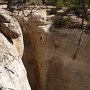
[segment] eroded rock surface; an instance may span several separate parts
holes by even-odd
[[[42,89],[46,86],[44,85],[45,75],[41,72],[45,69],[42,69],[45,67],[40,66],[40,63],[38,63],[42,61],[42,59],[37,58],[37,55],[39,55],[35,53],[38,53],[35,51],[39,48],[38,47],[39,42],[41,47],[44,41],[44,35],[46,32],[46,27],[45,29],[46,25],[46,18],[45,20],[46,16],[46,10],[44,9],[37,9],[37,10],[34,14],[33,12],[33,17],[31,18],[29,22],[31,24],[26,24],[25,22],[25,26],[29,27],[27,28],[24,27],[23,30],[24,28],[24,34],[23,32],[24,38],[25,50],[24,52],[23,61],[27,71],[28,77],[32,90],[44,90]],[[42,44],[40,43],[41,41],[42,43]],[[39,53],[41,52],[37,52]],[[42,55],[41,56],[42,58]]]
[[[10,21],[10,23],[5,23],[5,22],[0,23],[1,27],[0,25],[0,90],[31,90],[28,82],[27,75],[26,71],[22,62],[21,58],[23,54],[23,38],[22,34],[21,29],[18,22],[17,22],[15,18],[9,15],[9,12],[6,11],[2,9],[0,10],[0,14],[4,16],[6,19]]]
[[[48,56],[52,58],[47,61],[49,61],[48,63],[47,82],[47,90],[56,90],[54,89],[59,90],[89,90],[90,88],[89,83],[90,85],[90,69],[89,71],[90,65],[90,61],[89,63],[90,57],[89,55],[90,51],[90,42],[89,38],[90,38],[89,34],[83,33],[80,49],[75,60],[73,60],[73,56],[78,46],[80,35],[81,31],[79,30],[68,30],[64,29],[50,28],[51,33],[50,38],[49,38],[51,42],[50,41],[49,48],[49,52],[52,54],[48,54],[50,55]]]
[[[10,12],[6,11],[7,10],[0,9],[0,13],[6,20],[10,22],[10,23],[1,22],[0,25],[0,30],[6,37],[10,39],[10,38],[13,40],[10,40],[12,44],[13,43],[16,47],[20,56],[21,58],[23,54],[24,45],[23,44],[23,37],[22,33],[21,28],[19,25],[17,20],[12,16],[10,16]]]
[[[90,49],[90,39],[89,41],[90,36],[88,34],[84,33],[83,34],[82,41],[78,55],[76,59],[72,61],[73,55],[78,45],[80,34],[81,31],[80,30],[76,30],[60,29],[55,28],[51,25],[49,24],[45,26],[46,25],[37,26],[39,25],[35,22],[32,22],[30,28],[30,29],[28,32],[24,33],[25,49],[23,59],[23,61],[25,65],[28,72],[28,76],[32,89],[33,90],[89,90],[90,88],[90,69],[89,71],[90,65],[90,55],[89,57]],[[44,28],[47,28],[48,32],[49,33],[45,32]],[[50,27],[45,27],[48,26]],[[39,14],[39,11],[38,12]]]

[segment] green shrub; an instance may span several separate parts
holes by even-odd
[[[2,90],[2,86],[0,89],[1,90]]]
[[[50,15],[55,15],[57,13],[57,9],[55,8],[50,9],[52,10],[47,11],[47,14]]]
[[[86,26],[86,30],[87,28],[89,31],[90,27],[90,17]]]
[[[29,3],[32,5],[40,4],[41,2],[41,0],[29,0]]]
[[[56,17],[55,17],[53,21],[53,25],[56,27],[61,28],[65,27],[66,28],[70,27],[70,25],[71,25],[73,21],[69,18]]]
[[[0,4],[4,3],[6,1],[4,0],[0,0]]]

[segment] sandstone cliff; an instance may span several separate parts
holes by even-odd
[[[32,90],[89,90],[90,88],[90,72],[89,67],[90,69],[89,61],[90,57],[89,55],[90,49],[89,45],[90,45],[89,35],[85,33],[83,33],[82,42],[77,58],[74,60],[72,60],[73,55],[77,47],[79,40],[80,34],[80,30],[69,30],[65,29],[55,28],[50,23],[46,23],[44,22],[45,25],[38,25],[38,23],[40,20],[40,18],[36,18],[39,20],[38,22],[34,21],[35,17],[33,17],[31,24],[32,25],[26,25],[31,28],[25,30],[28,32],[24,32],[24,37],[25,49],[23,59],[23,61],[27,70],[29,82],[30,82]],[[40,15],[41,17],[44,15]],[[38,12],[39,14],[39,11]]]
[[[9,12],[6,11],[2,9],[0,9],[1,18],[0,19],[1,20],[0,25],[0,90],[31,90],[27,79],[27,74],[23,64],[21,58],[23,54],[23,48],[24,50],[23,46],[24,48],[23,43],[23,37],[21,29],[18,22],[17,21],[14,17],[10,16]],[[7,22],[8,21],[10,22]]]
[[[26,77],[26,73],[25,69],[26,67],[27,72],[27,76],[32,90],[90,90],[90,69],[89,71],[90,65],[90,55],[89,57],[90,49],[90,39],[89,41],[90,35],[86,33],[83,33],[81,46],[76,59],[74,60],[72,59],[77,47],[80,35],[80,30],[71,30],[56,28],[55,29],[51,23],[46,21],[46,12],[45,8],[39,8],[34,11],[32,18],[31,17],[25,18],[25,17],[18,22],[20,22],[20,26],[19,26],[17,21],[13,18],[9,20],[7,19],[12,17],[11,16],[7,18],[6,15],[2,15],[9,21],[13,23],[12,24],[8,23],[1,23],[0,25],[5,27],[0,29],[1,30],[0,37],[0,61],[1,59],[0,68],[0,89],[13,90],[11,89],[18,90],[30,90],[30,88]],[[24,47],[23,44],[23,40],[22,33],[20,27],[21,26],[23,32],[24,40]],[[25,68],[24,67],[21,60],[21,56],[23,59],[23,61]],[[16,27],[17,25],[17,28],[11,29],[11,26]],[[24,55],[23,52],[23,46],[24,48]],[[23,57],[22,56],[23,53]]]

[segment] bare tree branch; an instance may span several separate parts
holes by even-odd
[[[74,61],[77,57],[77,55],[80,49],[82,38],[83,34],[83,30],[82,29],[80,36],[78,46],[74,54],[73,55],[72,61],[73,59]]]

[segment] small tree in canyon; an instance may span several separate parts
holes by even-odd
[[[30,0],[6,0],[7,2],[7,10],[8,8],[11,12],[14,8],[15,10],[15,6],[17,9],[17,5],[22,5],[29,1]]]
[[[85,22],[84,24],[85,20],[87,23],[89,21],[90,23],[89,19],[90,21],[90,13],[89,15],[88,11],[90,8],[90,0],[47,0],[49,1],[53,3],[55,3],[53,4],[57,7],[58,6],[63,7],[67,7],[68,10],[66,10],[70,12],[70,10],[74,11],[74,14],[78,17],[76,18],[81,18],[81,26],[80,24],[81,28],[81,32],[79,40],[78,46],[73,56],[73,61],[77,56],[77,54],[79,50],[81,44],[81,40],[82,38],[83,32],[85,28],[84,25],[85,27]]]
[[[90,7],[90,0],[69,0],[67,1],[72,1],[70,3],[70,7],[73,11],[74,10],[76,16],[80,18],[81,18],[81,32],[79,40],[78,46],[73,56],[73,61],[77,56],[77,54],[79,50],[81,43],[83,32],[85,28],[84,25],[85,27],[84,22],[89,20],[90,19],[90,15],[88,14],[88,10]]]

